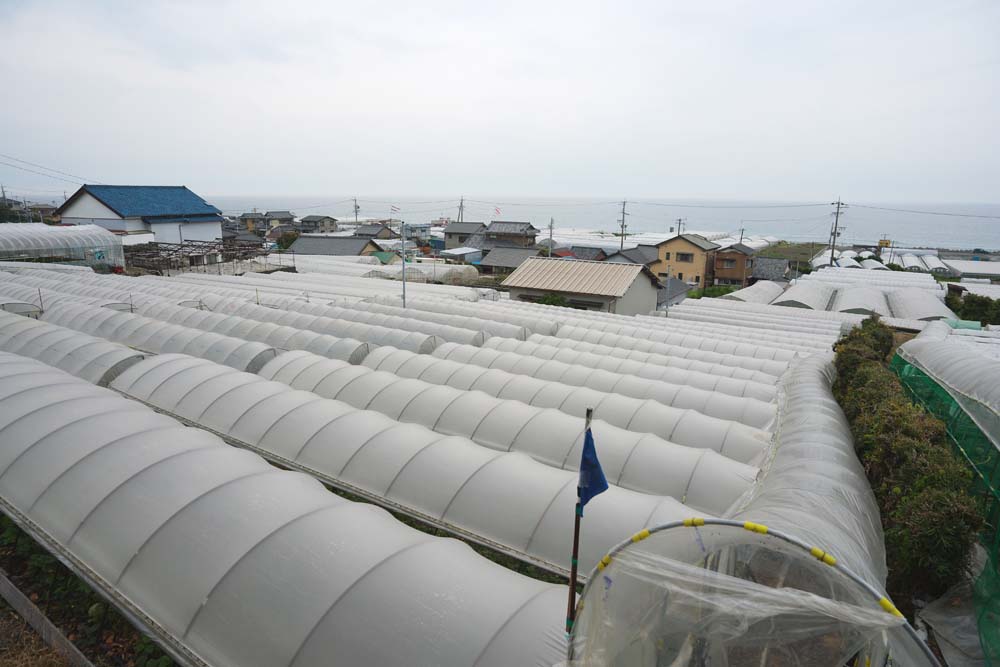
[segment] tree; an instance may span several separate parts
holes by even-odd
[[[569,301],[562,295],[550,293],[539,299],[538,303],[548,305],[563,307],[570,307]]]
[[[277,240],[277,245],[281,250],[286,250],[293,244],[300,234],[298,231],[286,231],[281,234]]]

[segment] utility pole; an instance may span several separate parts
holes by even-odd
[[[359,224],[358,223],[358,217],[359,207],[357,203],[357,197],[353,198],[354,206],[354,211],[355,225]]]
[[[830,204],[836,206],[835,215],[835,220],[831,238],[830,259],[830,264],[834,266],[834,259],[835,246],[838,237],[839,219],[843,205],[839,197],[837,201]]]
[[[554,218],[550,216],[550,222],[548,227],[549,233],[549,247],[548,256],[551,257],[553,250],[553,238],[554,222]]]
[[[463,222],[464,218],[464,196],[460,197],[460,202],[458,210],[458,215],[457,222]]]
[[[405,222],[401,224],[401,252],[403,261],[402,270],[402,307],[406,309],[406,245]]]
[[[626,216],[628,215],[626,211],[627,200],[623,200],[622,205],[622,216],[620,222],[621,233],[620,244],[620,251],[623,251],[624,241],[625,239],[627,226],[626,221]]]
[[[682,234],[683,232],[683,226],[686,220],[687,219],[679,218],[676,220],[677,224],[677,232],[678,236]]]
[[[740,232],[740,236],[739,243],[743,244],[742,243],[744,236],[745,229],[741,227]]]

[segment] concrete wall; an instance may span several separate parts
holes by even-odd
[[[154,232],[156,242],[173,243],[179,243],[183,241],[213,241],[221,237],[222,231],[220,222],[201,222],[197,223],[154,223],[144,227]]]
[[[648,314],[657,308],[657,290],[647,276],[639,275],[624,295],[613,304],[613,312],[622,315],[632,316],[638,314]]]

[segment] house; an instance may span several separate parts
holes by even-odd
[[[658,278],[674,277],[700,288],[712,284],[714,276],[714,258],[719,245],[712,242],[697,234],[680,234],[656,245],[657,251],[657,260],[649,267]]]
[[[95,224],[118,234],[153,233],[156,243],[181,243],[185,241],[213,241],[222,237],[222,217],[220,211],[184,186],[82,185],[55,213],[61,217],[62,223],[72,225]]]
[[[272,227],[284,224],[295,224],[295,217],[293,213],[289,211],[279,210],[277,211],[267,211],[264,215],[264,217],[268,227]]]
[[[354,232],[354,236],[358,238],[377,239],[395,239],[399,238],[399,234],[390,229],[389,227],[381,223],[359,225]]]
[[[607,259],[607,254],[603,248],[594,246],[571,246],[570,250],[571,250],[574,257],[581,260],[598,261],[603,261]]]
[[[766,257],[756,257],[753,266],[751,273],[751,278],[754,283],[759,280],[780,281],[785,281],[789,279],[789,261],[786,259]]]
[[[29,203],[27,208],[31,215],[33,221],[37,215],[42,222],[45,218],[52,218],[58,207],[52,204],[38,203]]]
[[[607,256],[605,261],[616,263],[623,263],[640,264],[648,268],[658,260],[658,256],[657,247],[653,245],[638,245],[636,247],[615,252]]]
[[[284,224],[275,226],[268,230],[265,236],[266,240],[272,242],[277,242],[283,234],[290,233],[299,234],[299,230],[296,226],[288,224]]]
[[[492,242],[494,247],[516,247],[529,248],[534,247],[539,230],[529,222],[491,221],[483,233],[487,242]]]
[[[257,234],[262,236],[267,231],[268,225],[263,213],[253,212],[244,213],[239,216],[239,220],[243,227],[247,232]]]
[[[509,288],[511,300],[534,302],[553,296],[563,297],[570,307],[628,315],[648,314],[657,308],[658,292],[662,286],[653,273],[643,265],[628,263],[613,263],[538,257],[527,258],[510,276],[503,281],[502,286]]]
[[[527,259],[538,256],[540,252],[538,248],[494,248],[483,257],[479,264],[483,273],[493,274],[510,272],[517,268]]]
[[[445,249],[448,250],[464,247],[468,247],[467,242],[470,237],[485,230],[486,226],[480,222],[452,222],[444,229],[445,241]]]
[[[569,248],[558,248],[548,252],[548,256],[575,259],[576,257],[572,250]]]
[[[304,233],[329,233],[338,231],[337,220],[331,216],[321,215],[308,215],[299,219],[298,226],[299,230]]]
[[[431,223],[405,223],[405,233],[407,241],[413,241],[419,245],[427,245],[431,237],[432,228]]]
[[[719,249],[715,252],[713,285],[737,285],[741,287],[748,286],[752,273],[756,250],[741,243],[736,243]]]
[[[377,252],[381,252],[382,248],[373,240],[353,237],[342,237],[318,236],[303,234],[290,247],[291,251],[298,254],[311,255],[354,256],[370,255]]]
[[[447,259],[456,260],[465,263],[478,263],[482,258],[482,252],[479,248],[465,247],[459,247],[441,251],[440,255]]]

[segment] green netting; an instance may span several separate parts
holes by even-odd
[[[977,622],[986,664],[1000,666],[1000,530],[1000,452],[950,394],[931,377],[896,354],[889,365],[896,372],[912,399],[924,406],[929,412],[944,422],[949,438],[956,450],[968,463],[975,473],[972,492],[983,499],[986,528],[981,536],[981,540],[988,553],[988,562],[974,585]]]
[[[955,319],[946,319],[945,321],[951,328],[956,329],[982,330],[983,327],[979,321]]]

